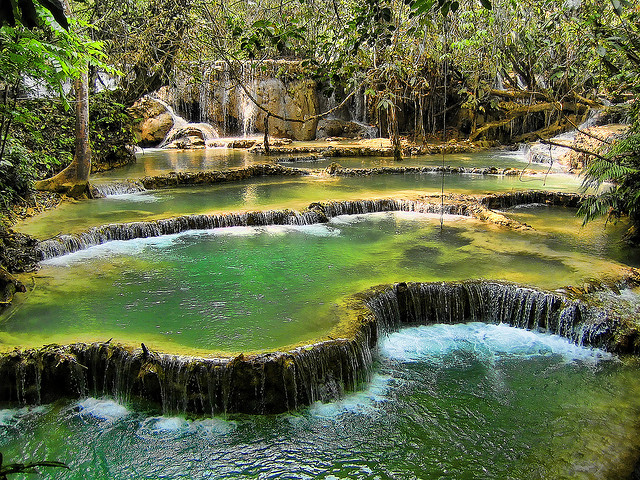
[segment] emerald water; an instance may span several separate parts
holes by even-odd
[[[42,478],[76,479],[183,478],[301,478],[610,479],[627,478],[640,451],[640,388],[637,359],[616,358],[604,352],[577,347],[555,337],[499,326],[473,324],[408,328],[384,338],[371,381],[366,388],[334,403],[318,404],[286,415],[195,418],[161,416],[153,407],[121,399],[87,398],[77,402],[0,410],[0,447],[6,462],[53,459],[69,463],[71,471],[45,470]],[[535,231],[516,232],[468,218],[445,216],[442,231],[439,217],[412,213],[389,213],[337,217],[325,225],[228,228],[122,242],[112,242],[45,262],[15,306],[0,317],[1,349],[85,340],[115,340],[180,353],[244,352],[284,347],[325,337],[338,320],[344,297],[377,284],[401,281],[442,281],[481,278],[507,280],[552,289],[620,273],[622,265],[640,265],[640,257],[619,242],[625,227],[595,222],[583,228],[574,210],[536,206],[509,210],[507,215],[533,226]],[[163,190],[66,204],[19,226],[19,230],[44,238],[107,223],[164,218],[175,215],[280,208],[302,208],[314,201],[409,197],[441,191],[439,174],[357,177],[261,178],[237,183]],[[128,170],[101,176],[105,180],[156,174],[168,171],[234,167],[262,161],[244,153],[154,153]],[[581,181],[573,175],[526,176],[445,175],[446,193],[486,193],[535,188],[574,192]],[[449,165],[511,167],[519,158],[504,158],[500,165],[494,153],[448,158]],[[383,165],[391,159],[340,159],[341,164],[354,167]],[[637,303],[634,294],[623,292],[624,302]],[[426,158],[407,160],[417,165],[429,164]]]
[[[614,358],[603,352],[576,347],[559,338],[500,326],[470,324],[411,328],[391,335],[382,342],[380,359],[369,387],[332,404],[316,404],[295,413],[275,416],[235,416],[194,419],[160,416],[141,405],[124,405],[108,399],[87,398],[77,403],[61,403],[28,409],[0,410],[0,445],[6,460],[54,458],[70,464],[71,472],[47,469],[41,478],[78,479],[232,478],[415,479],[626,479],[639,448],[637,418],[640,411],[640,395],[636,364]]]
[[[337,217],[327,224],[304,226],[234,227],[137,240],[112,242],[44,262],[35,280],[37,288],[24,297],[2,323],[0,337],[7,346],[81,340],[104,340],[111,338],[150,345],[165,351],[190,349],[239,352],[279,348],[324,337],[339,320],[338,306],[346,296],[378,284],[402,281],[448,281],[481,278],[513,281],[545,288],[557,288],[593,277],[615,276],[620,270],[618,242],[621,230],[596,224],[581,230],[579,219],[562,209],[547,209],[536,214],[535,232],[513,232],[464,217],[446,216],[442,232],[438,216],[402,212]],[[557,235],[553,230],[560,216],[565,226],[572,223],[578,235]]]
[[[362,177],[268,177],[217,185],[157,190],[63,204],[56,208],[17,225],[17,230],[42,238],[48,238],[59,233],[72,233],[98,225],[156,219],[188,214],[291,208],[302,209],[316,201],[368,199],[373,198],[414,198],[421,194],[440,194],[442,177],[438,174],[405,174],[401,175],[378,175]],[[506,192],[514,190],[544,189],[555,191],[575,192],[579,189],[580,179],[574,175],[550,174],[546,179],[541,175],[521,179],[517,176],[507,176],[458,174],[445,176],[446,193],[483,194],[491,192]]]

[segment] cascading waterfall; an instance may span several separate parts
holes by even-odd
[[[159,148],[164,147],[175,140],[182,137],[190,135],[200,136],[206,144],[204,145],[208,145],[214,140],[219,137],[217,130],[211,125],[207,123],[191,123],[177,114],[171,106],[166,102],[156,97],[152,99],[162,105],[171,116],[173,123],[172,127],[166,135],[163,141],[160,143]]]
[[[585,196],[573,193],[538,191],[515,191],[506,193],[487,195],[480,199],[480,203],[490,209],[505,209],[520,205],[542,204],[547,205],[577,208]]]
[[[613,345],[616,325],[607,319],[606,313],[577,300],[573,300],[563,295],[501,282],[470,281],[461,283],[399,283],[366,301],[368,307],[373,311],[378,323],[391,330],[397,329],[403,324],[422,324],[479,322],[509,325],[515,327],[560,335],[579,345],[602,348],[606,350],[616,350],[618,344]]]
[[[414,211],[420,213],[440,213],[440,205],[420,201],[385,199],[370,200],[314,203],[302,212],[291,210],[276,210],[236,213],[188,215],[153,221],[134,222],[122,224],[110,224],[92,228],[81,233],[60,235],[39,243],[38,248],[41,259],[45,260],[116,240],[128,240],[155,237],[180,233],[191,230],[208,230],[218,228],[242,226],[291,225],[308,225],[327,222],[330,218],[340,215],[347,215],[397,211]],[[473,213],[466,204],[445,204],[445,214],[472,216]]]
[[[290,210],[267,211],[240,213],[231,213],[215,215],[190,215],[154,221],[104,225],[99,227],[95,227],[81,233],[68,235],[60,235],[51,239],[40,242],[38,248],[42,259],[47,259],[81,250],[115,240],[130,240],[140,238],[147,238],[175,234],[191,230],[208,230],[218,228],[241,226],[290,225],[307,225],[320,222],[321,219],[315,211],[298,212]]]
[[[523,154],[526,159],[534,163],[555,163],[563,159],[571,150],[569,147],[573,145],[577,134],[579,130],[584,130],[596,124],[597,119],[600,109],[590,109],[587,117],[583,123],[579,125],[577,129],[571,130],[554,136],[551,140],[556,143],[567,146],[549,145],[538,142],[528,144],[523,147]]]
[[[100,183],[91,185],[94,191],[94,196],[101,197],[139,193],[147,190],[141,182],[133,180],[127,180],[129,181],[120,182]]]
[[[333,338],[289,351],[221,358],[201,358],[155,353],[145,347],[134,349],[107,342],[61,346],[52,345],[32,350],[11,352],[0,357],[0,400],[26,404],[54,401],[58,398],[109,395],[124,402],[135,396],[159,404],[164,413],[185,412],[212,414],[227,412],[262,414],[283,412],[319,401],[329,401],[341,397],[346,391],[356,389],[369,379],[379,336],[410,324],[421,324],[479,322],[503,324],[561,335],[580,345],[593,346],[620,353],[631,353],[638,333],[609,318],[605,311],[564,295],[506,283],[481,281],[452,283],[405,283],[376,287],[352,297],[337,331],[351,331],[347,338]]]
[[[241,86],[236,86],[236,93],[238,100],[237,104],[238,112],[238,117],[242,126],[243,137],[247,137],[255,132],[255,124],[258,111],[258,108]],[[257,81],[252,79],[247,88],[253,97],[256,98],[257,86]]]
[[[211,66],[205,64],[203,67],[201,84],[198,92],[199,94],[199,118],[200,124],[209,124],[211,119],[209,115],[210,107],[211,88],[210,87],[212,79]]]

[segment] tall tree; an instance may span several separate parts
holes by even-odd
[[[76,121],[75,126],[75,147],[73,160],[66,168],[53,177],[36,182],[34,186],[38,190],[52,191],[65,194],[75,198],[90,195],[89,188],[89,177],[91,170],[91,151],[89,141],[89,95],[88,60],[84,60],[80,68],[79,75],[74,79]],[[71,16],[71,11],[68,0],[62,0],[64,5],[64,12],[67,17]]]

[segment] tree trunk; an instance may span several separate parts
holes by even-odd
[[[398,122],[395,108],[397,106],[393,105],[390,110],[391,114],[391,142],[393,146],[393,155],[395,161],[402,161],[402,151],[399,130]]]
[[[264,142],[263,140],[264,152],[267,157],[268,156],[270,155],[269,134],[269,121],[270,113],[267,113],[267,114],[264,121]]]
[[[73,161],[63,170],[53,177],[35,183],[35,189],[62,193],[76,198],[88,195],[89,191],[89,177],[91,170],[91,153],[89,141],[89,104],[88,93],[89,89],[88,76],[88,69],[85,69],[81,75],[73,82],[76,95],[76,106],[75,149]]]

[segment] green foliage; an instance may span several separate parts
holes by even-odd
[[[590,160],[583,172],[585,186],[599,187],[605,182],[613,182],[612,188],[585,200],[578,211],[587,222],[599,216],[606,216],[610,219],[617,219],[624,215],[628,216],[630,223],[627,239],[630,243],[640,244],[640,39],[640,12],[625,1],[612,0],[610,11],[606,5],[596,4],[590,5],[585,20],[597,41],[596,51],[604,70],[609,75],[605,85],[618,91],[631,92],[635,94],[631,109],[632,126],[627,136],[616,142],[600,155]]]
[[[605,216],[609,219],[617,219],[624,215],[628,216],[635,236],[640,229],[640,134],[634,133],[613,144],[604,154],[592,159],[583,172],[584,179],[583,184],[587,187],[600,188],[604,182],[611,182],[613,185],[596,195],[585,199],[581,205],[578,213],[583,216],[585,223],[597,217]],[[630,238],[633,242],[637,242],[637,238]]]
[[[278,56],[283,55],[285,56],[295,48],[295,43],[303,40],[306,27],[298,25],[296,18],[289,22],[275,22],[271,20],[265,19],[256,20],[249,26],[234,22],[234,18],[228,17],[227,23],[233,38],[237,39],[242,57],[253,59],[270,52]]]
[[[65,109],[61,102],[49,100],[32,100],[18,103],[18,109],[24,113],[24,119],[12,129],[13,138],[29,151],[34,170],[34,179],[46,178],[56,173],[69,164],[73,158],[75,135],[75,121],[73,113]],[[126,147],[135,143],[131,118],[127,112],[126,106],[115,101],[116,93],[106,91],[90,96],[89,136],[94,166],[98,169],[105,169],[131,160],[131,154]]]
[[[33,156],[25,147],[13,139],[9,139],[6,146],[5,153],[0,163],[0,208],[5,209],[14,202],[22,198],[26,197],[38,175]]]
[[[33,100],[16,103],[16,111],[20,112],[20,121],[16,121],[11,128],[10,135],[16,143],[18,143],[28,150],[36,172],[35,179],[43,178],[52,175],[71,162],[73,156],[74,142],[74,126],[73,113],[65,108],[61,102],[46,100]]]
[[[135,144],[135,138],[133,131],[132,118],[127,112],[127,107],[123,104],[117,102],[117,93],[105,91],[90,97],[90,101],[89,136],[95,166],[99,168],[109,168],[118,164],[127,163],[133,159],[131,152],[128,150],[128,146]]]
[[[68,21],[64,13],[63,5],[61,0],[41,0],[37,1],[31,0],[9,0],[10,8],[5,3],[0,10],[0,24],[7,24],[14,27],[18,22],[28,28],[34,28],[38,26],[42,26],[44,22],[43,17],[47,12],[51,14],[58,23],[64,28],[68,28]]]

